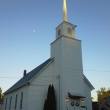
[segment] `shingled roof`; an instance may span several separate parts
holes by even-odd
[[[28,82],[37,74],[38,74],[41,69],[42,69],[48,64],[53,61],[53,58],[50,58],[43,63],[28,73],[27,74],[26,76],[22,78],[10,88],[3,94],[8,94],[26,85],[30,83]]]

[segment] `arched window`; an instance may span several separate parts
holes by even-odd
[[[5,104],[5,110],[7,109],[7,99],[6,97]]]
[[[72,35],[72,30],[69,26],[68,30],[68,34]]]
[[[15,110],[16,110],[17,106],[17,97],[18,97],[16,93],[15,100],[15,108],[14,106]]]
[[[61,34],[61,30],[59,28],[58,32],[58,36],[62,35]]]
[[[21,92],[21,96],[20,103],[20,110],[22,110],[23,104],[23,92]]]

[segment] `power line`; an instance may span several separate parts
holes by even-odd
[[[17,78],[15,79],[20,78],[22,77],[15,77],[11,76],[13,77],[10,77],[6,76],[8,77],[4,76],[0,76],[0,78],[5,79],[12,79]]]
[[[101,72],[110,72],[110,70],[103,70],[91,69],[84,69],[84,71],[90,71]]]
[[[93,72],[97,72],[110,73],[110,70],[103,70],[91,69],[85,69],[82,71],[87,72],[91,72],[89,71]],[[8,76],[0,76],[0,78],[5,79],[12,79],[17,78],[15,79],[19,78],[22,78],[22,76],[10,76],[6,75]],[[74,69],[74,71],[81,71],[81,69]],[[0,74],[2,74],[1,72]]]

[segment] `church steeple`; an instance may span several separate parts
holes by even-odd
[[[68,21],[67,12],[67,0],[63,0],[63,21],[67,21],[66,22]]]
[[[67,9],[67,0],[63,0],[63,22],[59,25],[57,26],[56,31],[56,38],[62,37],[66,37],[75,38],[75,29],[76,25],[74,25],[68,22],[68,19],[67,12],[68,14]]]

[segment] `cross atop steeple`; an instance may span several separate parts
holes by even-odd
[[[63,0],[63,21],[68,21],[67,12],[67,0]]]

